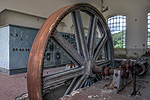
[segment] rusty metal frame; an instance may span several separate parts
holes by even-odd
[[[83,3],[79,4],[76,4],[67,6],[60,9],[55,12],[48,18],[47,19],[40,29],[34,41],[30,54],[28,62],[27,78],[27,82],[29,98],[31,100],[43,100],[44,98],[43,91],[45,79],[45,77],[43,77],[43,69],[44,65],[45,53],[47,50],[48,44],[51,38],[54,42],[55,42],[57,46],[59,46],[62,51],[71,59],[73,63],[75,63],[78,67],[76,68],[65,71],[65,72],[56,73],[52,75],[47,79],[53,79],[56,81],[53,83],[58,82],[55,78],[60,76],[60,73],[65,76],[67,80],[68,79],[70,78],[64,75],[69,75],[70,72],[75,72],[79,71],[80,73],[76,74],[72,74],[75,75],[73,80],[69,88],[72,88],[73,82],[78,79],[77,78],[79,75],[78,84],[77,82],[75,86],[74,84],[72,91],[80,87],[85,82],[85,84],[90,84],[85,81],[86,76],[94,77],[95,75],[93,76],[91,75],[92,71],[92,67],[98,64],[101,66],[112,66],[112,68],[114,63],[113,56],[113,46],[110,31],[104,17],[102,15],[96,8],[88,4]],[[70,13],[72,13],[72,16],[76,16],[77,17],[72,17],[74,22],[74,28],[77,30],[75,31],[77,46],[77,51],[68,44],[67,43],[61,36],[57,31],[57,27],[63,18],[69,14]],[[91,18],[91,28],[89,32],[88,41],[90,41],[86,44],[89,44],[85,46],[86,42],[83,29],[82,22],[80,14],[80,10],[90,15],[92,15]],[[100,30],[103,34],[103,38],[99,41],[95,49],[91,43],[93,43],[95,39],[94,30],[95,32],[95,27],[93,23],[97,23]],[[100,61],[98,61],[98,57],[100,54],[101,49],[102,51],[102,47],[105,47],[105,50],[107,54],[105,54],[105,58],[107,58],[107,59]],[[70,52],[67,51],[69,50]],[[71,90],[66,90],[69,91]],[[69,93],[64,93],[67,94]]]

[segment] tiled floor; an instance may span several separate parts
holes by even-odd
[[[27,93],[27,73],[18,74],[12,75],[7,75],[1,72],[0,73],[0,100],[15,100],[15,98],[20,96],[24,93]],[[63,70],[66,68],[64,67],[58,67],[60,68],[56,68],[44,70],[44,75],[51,73],[57,72],[58,71]]]
[[[0,100],[15,100],[15,98],[21,95],[22,95],[22,94],[27,92],[27,87],[26,82],[27,84],[27,78],[26,80],[27,75],[26,73],[13,75],[7,75],[1,72],[0,73]]]
[[[77,90],[77,94],[68,98],[69,99],[60,99],[63,100],[150,100],[150,95],[149,97],[150,89],[150,75],[146,76],[147,77],[142,77],[140,80],[144,82],[145,82],[140,89],[140,95],[138,95],[134,98],[132,98],[128,96],[120,94],[115,94],[108,91],[103,90],[103,86],[108,82],[104,81],[105,80],[96,83],[90,87],[87,87],[78,91]],[[0,100],[15,100],[15,98],[20,96],[24,93],[27,93],[27,75],[26,73],[13,75],[7,75],[0,72]],[[57,69],[51,70],[45,70],[44,73],[45,75],[51,73],[61,70],[56,68]],[[62,71],[65,68],[61,68]],[[127,93],[129,92],[128,90]]]

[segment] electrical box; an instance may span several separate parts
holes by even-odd
[[[20,26],[12,25],[5,25],[7,26],[0,27],[0,71],[1,71],[9,75],[14,74],[25,72],[27,71],[28,61],[29,56],[33,41],[37,34],[39,29],[29,28]],[[50,68],[50,67],[66,65],[66,64],[71,63],[71,62],[67,56],[52,42],[54,41],[50,41],[48,45],[48,49],[46,52],[46,56],[44,62],[44,67],[46,68]],[[74,34],[72,34],[60,32],[65,39],[76,49],[75,38]]]
[[[24,27],[12,25],[7,25],[0,28],[0,46],[1,44],[0,51],[0,70],[5,73],[11,75],[9,74],[14,74],[24,72],[26,72],[27,69],[28,59],[32,45],[33,42],[36,35],[38,31],[38,29]]]
[[[48,45],[48,49],[46,53],[46,57],[44,63],[44,67],[46,68],[47,67],[60,66],[65,65],[71,63],[70,59],[52,42],[54,41],[50,41],[50,43]],[[73,34],[60,32],[60,34],[73,46],[76,50],[75,35]]]

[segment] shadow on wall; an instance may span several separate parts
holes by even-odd
[[[146,51],[150,51],[150,50],[142,49],[130,49],[118,48],[114,48],[114,57],[118,59],[136,59],[140,57],[144,54],[145,54]]]
[[[114,48],[114,58],[121,59],[126,59],[126,49],[122,48]]]

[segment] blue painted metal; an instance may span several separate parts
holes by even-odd
[[[28,61],[29,53],[30,55],[30,50],[32,46],[32,44],[36,35],[38,31],[38,29],[36,29],[24,27],[12,25],[7,25],[0,28],[0,44],[2,45],[0,51],[0,70],[8,74],[12,74],[20,72],[22,72],[26,71]],[[18,70],[18,72],[14,71],[17,70]]]
[[[28,60],[32,44],[37,33],[39,29],[30,28],[19,26],[12,25],[8,25],[6,26],[0,27],[0,65],[0,71],[10,75],[10,74],[14,74],[24,72],[26,72],[27,68]],[[44,67],[47,68],[57,66],[61,66],[66,64],[71,63],[71,62],[67,56],[51,41],[48,46],[47,52],[46,53],[46,57],[44,61]],[[76,48],[75,39],[75,38],[74,34],[72,34],[60,32],[64,38]]]
[[[65,65],[72,62],[70,60],[55,44],[54,45],[53,41],[50,41],[49,45],[48,46],[47,52],[46,53],[46,57],[44,61],[44,67],[46,68],[47,67],[60,66]],[[60,33],[72,46],[76,49],[75,39],[75,35],[73,34],[60,32]]]
[[[4,71],[4,73],[6,69],[9,69],[9,27],[7,26],[5,27],[0,27],[0,65],[1,71]]]

